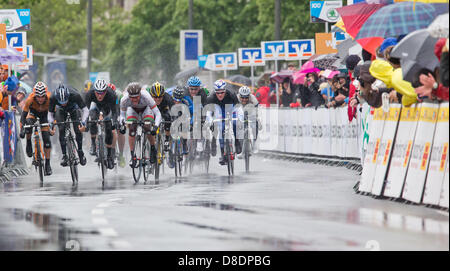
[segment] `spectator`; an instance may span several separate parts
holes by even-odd
[[[354,81],[354,75],[353,77],[354,70],[357,65],[360,61],[361,59],[359,56],[355,55],[351,55],[349,56],[348,56],[345,62],[346,64],[346,68],[348,69],[349,73],[350,84],[349,85],[349,100],[355,99],[356,97],[356,89],[353,83]],[[352,106],[349,102],[348,107],[348,113],[349,121],[351,122],[356,116],[356,106]]]
[[[337,74],[333,79],[332,85],[332,89],[334,93],[332,99],[330,100],[332,101],[327,104],[328,107],[339,107],[346,103],[346,99],[348,101],[347,97],[345,94],[346,92],[348,96],[348,91],[343,89],[343,85],[341,83],[341,78]]]
[[[437,57],[440,59],[440,80],[443,86],[448,87],[449,87],[449,54],[448,50],[449,44],[449,40],[447,37],[445,44],[442,49],[441,51],[441,55]]]
[[[334,96],[334,92],[331,88],[331,87],[328,82],[324,82],[319,85],[319,89],[320,93],[324,99],[327,105],[329,103]]]
[[[298,99],[301,106],[302,107],[308,107],[312,105],[311,102],[311,96],[309,88],[304,84],[300,84],[302,85],[298,85],[297,97],[297,101]],[[306,78],[305,81],[306,83]]]
[[[311,72],[306,74],[306,76],[304,86],[308,88],[310,97],[310,106],[314,106],[316,108],[326,103],[319,91],[318,75],[314,72]],[[308,108],[308,103],[307,106]]]
[[[293,63],[289,63],[288,66],[288,70],[296,71],[297,69],[296,65]]]
[[[280,106],[283,107],[289,107],[291,103],[295,103],[296,101],[296,91],[291,82],[289,77],[287,77],[279,87],[280,102],[281,102]]]

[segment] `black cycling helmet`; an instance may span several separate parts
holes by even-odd
[[[55,97],[58,103],[61,104],[65,104],[68,102],[70,93],[68,88],[63,84],[60,84],[55,90]]]
[[[165,91],[165,86],[158,82],[156,82],[151,86],[150,91],[150,93],[152,97],[162,97],[164,95]]]
[[[174,100],[178,101],[179,102],[183,99],[184,95],[184,89],[181,87],[177,86],[173,91],[173,96]]]

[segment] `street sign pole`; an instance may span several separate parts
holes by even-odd
[[[251,88],[253,92],[254,84],[254,67],[255,66],[251,65]]]
[[[328,33],[328,27],[329,29],[328,25],[328,22],[325,22],[325,32]]]

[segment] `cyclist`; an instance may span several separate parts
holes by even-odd
[[[86,93],[91,90],[93,84],[91,80],[86,80],[84,83],[84,92]]]
[[[242,109],[247,105],[252,105],[256,107],[258,107],[259,103],[255,96],[251,94],[251,90],[247,86],[243,86],[239,89],[238,94],[238,98],[240,102],[240,103],[243,107]],[[256,136],[257,138],[258,133],[258,129],[263,129],[259,125],[260,122],[258,118],[254,118],[255,121],[256,119],[256,126],[257,128],[255,132],[256,132]],[[239,114],[242,115],[239,119],[244,119],[243,112],[245,111],[241,110],[238,110]],[[243,158],[242,153],[237,155],[238,160]],[[252,146],[255,146],[256,138],[254,139],[254,145]]]
[[[76,136],[76,140],[78,148],[78,155],[82,166],[86,165],[86,159],[82,147],[83,136],[82,134],[86,129],[86,122],[89,116],[89,111],[79,92],[75,89],[62,84],[60,84],[51,95],[48,116],[49,123],[53,124],[55,120],[58,122],[64,122],[68,113],[72,121],[74,121],[73,128]],[[63,157],[60,165],[64,167],[68,166],[68,157],[66,151],[66,144],[65,131],[66,125],[58,125],[59,129],[59,138]],[[82,113],[81,115],[80,109]]]
[[[220,114],[223,120],[226,116],[226,104],[232,105],[233,115],[235,114],[235,105],[239,104],[239,101],[236,95],[228,90],[225,89],[226,84],[222,79],[215,81],[214,86],[215,91],[214,95],[210,95],[207,100],[207,104],[212,104],[216,105],[215,118],[217,118]],[[219,140],[221,149],[221,157],[219,163],[224,166],[227,162],[227,158],[224,154],[224,142],[223,138],[224,126],[225,121],[222,121],[222,125],[218,126],[221,128],[222,135],[222,139]],[[233,132],[235,136],[235,141],[236,153],[239,154],[241,153],[241,146],[239,141],[236,137],[236,126],[234,121],[233,123]],[[211,148],[212,156],[215,156],[217,151],[216,140],[213,136],[211,144]],[[210,116],[210,112],[208,112],[209,120],[209,125],[212,129],[212,122]]]
[[[166,153],[169,149],[170,135],[171,119],[170,110],[174,104],[174,100],[169,94],[165,92],[165,86],[158,82],[155,82],[151,87],[147,87],[147,89],[155,101],[161,114],[163,120],[166,122],[164,126],[165,133],[164,150]]]
[[[113,146],[116,146],[116,141],[117,141],[119,152],[119,166],[123,168],[125,165],[125,158],[123,154],[124,150],[125,140],[125,128],[124,126],[122,130],[119,124],[114,128],[116,128],[116,132],[114,137],[113,138]],[[121,90],[117,88],[114,84],[110,83],[107,85],[115,92],[116,96],[116,111],[118,115],[120,111],[120,101],[123,96],[123,94]]]
[[[117,120],[116,101],[116,94],[107,84],[105,80],[101,79],[97,79],[94,84],[92,89],[87,93],[85,101],[89,109],[90,120],[94,121],[99,119],[100,112],[102,112],[105,126],[105,143],[107,150],[107,167],[110,169],[114,168],[115,149],[112,144],[115,133],[115,128]],[[98,127],[97,123],[92,123],[89,125],[91,137],[91,145],[90,154],[94,156],[96,155],[96,139],[98,131]]]
[[[156,141],[155,136],[161,121],[161,114],[155,102],[151,96],[147,91],[141,91],[142,87],[138,82],[132,82],[126,88],[126,92],[121,100],[120,105],[121,110],[120,119],[120,123],[124,123],[126,119],[131,122],[136,122],[139,118],[143,121],[150,121],[154,122],[154,126],[148,125],[144,125],[143,128],[151,146],[151,150],[150,163],[156,163],[156,149],[155,145]],[[131,155],[130,167],[136,167],[136,157],[134,151],[135,137],[137,129],[137,124],[133,123],[131,124],[127,124],[129,132],[129,143]]]
[[[190,97],[191,96],[186,96],[185,93],[184,89],[178,86],[174,89],[173,94],[174,104],[183,104],[187,106],[188,106],[191,116],[191,123],[192,125],[193,115],[193,102]],[[183,150],[183,155],[187,155],[189,152],[187,145],[187,139],[183,138],[182,140]]]
[[[193,76],[188,79],[187,84],[187,88],[184,94],[185,96],[189,96],[192,101],[193,101],[195,96],[200,96],[201,98],[201,103],[203,107],[206,103],[207,98],[209,94],[209,90],[204,87],[201,87],[201,83],[200,79],[196,76]]]
[[[37,82],[34,87],[32,92],[26,100],[21,116],[20,123],[21,130],[20,133],[20,137],[24,138],[26,133],[27,138],[26,143],[26,152],[28,157],[33,157],[33,152],[31,138],[32,128],[23,129],[23,125],[33,125],[39,117],[40,121],[40,125],[48,123],[48,113],[51,93],[49,92],[46,84],[42,82]],[[41,128],[42,137],[44,145],[45,164],[44,169],[44,176],[52,175],[52,171],[50,163],[51,143],[50,137],[51,133],[49,127],[47,126]]]

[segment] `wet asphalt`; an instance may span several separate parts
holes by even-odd
[[[53,161],[53,175],[45,178],[43,185],[38,182],[36,171],[0,185],[0,250],[216,250],[363,250],[449,250],[449,218],[447,212],[421,206],[409,205],[355,194],[353,187],[360,177],[357,172],[345,168],[267,159],[261,156],[253,156],[251,160],[251,173],[245,173],[243,160],[236,160],[236,176],[228,177],[226,166],[219,166],[217,157],[211,160],[210,173],[206,174],[201,166],[196,166],[193,173],[181,178],[175,178],[173,170],[166,167],[158,184],[153,181],[135,184],[129,167],[109,171],[103,184],[101,177],[101,172],[89,156],[87,166],[80,168],[80,180],[76,186],[71,181],[69,169],[60,167],[57,161]]]

